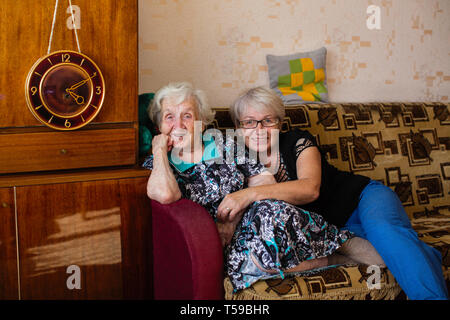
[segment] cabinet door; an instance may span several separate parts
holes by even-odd
[[[152,283],[145,278],[150,278],[151,274],[142,273],[138,279],[144,283],[138,284],[128,281],[124,284],[124,279],[131,278],[128,274],[139,259],[130,254],[130,250],[136,250],[135,255],[140,256],[147,254],[141,248],[129,245],[141,243],[135,240],[138,235],[142,234],[141,225],[135,221],[136,216],[149,214],[142,194],[145,194],[145,177],[134,179],[111,180],[19,187],[17,189],[17,212],[19,231],[19,251],[20,261],[21,295],[23,299],[117,299],[126,298],[128,291],[149,292],[138,287]],[[134,226],[137,230],[130,232],[130,226]]]
[[[15,217],[14,194],[13,188],[0,188],[0,299],[19,299],[17,262],[16,238]]]
[[[123,290],[125,299],[153,299],[153,280],[152,239],[151,210],[150,201],[147,195],[146,188],[148,177],[135,179],[124,179],[119,181],[122,224],[121,232],[122,246],[122,264]]]

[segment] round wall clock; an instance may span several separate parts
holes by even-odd
[[[25,87],[27,104],[34,116],[45,125],[58,130],[74,130],[82,127],[94,119],[101,109],[105,94],[105,85],[103,76],[97,65],[88,57],[82,53],[68,50],[60,50],[42,57],[33,65],[27,77]]]

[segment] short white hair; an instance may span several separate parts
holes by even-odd
[[[229,112],[233,122],[237,126],[239,126],[240,117],[245,111],[249,106],[258,110],[268,110],[273,111],[280,120],[280,122],[284,120],[285,114],[285,107],[281,98],[273,91],[267,88],[261,86],[250,89],[246,91],[238,97],[230,108]]]
[[[195,89],[191,83],[185,82],[173,82],[161,88],[156,92],[151,105],[149,106],[148,111],[149,116],[153,123],[159,127],[161,119],[162,104],[164,99],[170,99],[176,105],[180,104],[189,99],[189,98],[193,98],[198,112],[199,120],[201,120],[205,126],[211,123],[214,119],[215,113],[208,104],[205,93],[201,90]]]

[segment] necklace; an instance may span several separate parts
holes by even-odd
[[[267,158],[271,160],[264,166],[267,168],[268,168],[269,172],[275,176],[277,173],[279,169],[280,163],[280,154],[278,150],[277,151],[275,155],[275,157],[271,152],[271,155]],[[272,160],[275,158],[275,161]],[[271,164],[275,163],[274,164],[274,165]],[[261,161],[261,158],[260,159]]]

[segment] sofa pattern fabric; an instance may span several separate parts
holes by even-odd
[[[386,268],[380,268],[376,270],[365,265],[348,265],[331,268],[316,272],[312,272],[308,275],[289,276],[284,279],[276,278],[263,281],[259,281],[248,289],[233,294],[228,277],[224,280],[225,294],[225,299],[230,300],[382,300],[391,300],[396,298],[401,292],[401,288],[395,280],[391,272]]]
[[[443,258],[443,271],[448,282],[450,275],[449,267],[450,227],[450,104],[438,103],[411,103],[356,103],[306,104],[286,107],[286,116],[283,122],[282,131],[298,128],[307,130],[314,136],[330,163],[340,169],[364,175],[381,182],[396,192],[420,238],[440,251]],[[223,131],[234,126],[226,108],[216,108],[216,118],[211,126]],[[256,290],[255,287],[266,286],[261,292],[266,292],[271,284],[258,283],[251,288],[245,290]],[[306,278],[285,280],[298,282],[311,281]],[[375,297],[368,288],[365,297]],[[351,266],[335,269],[348,272]],[[275,290],[270,289],[273,298],[278,297]],[[386,268],[385,273],[387,278],[393,277]],[[393,291],[384,297],[393,297]],[[246,295],[255,299],[256,295]],[[328,283],[323,279],[320,283]]]

